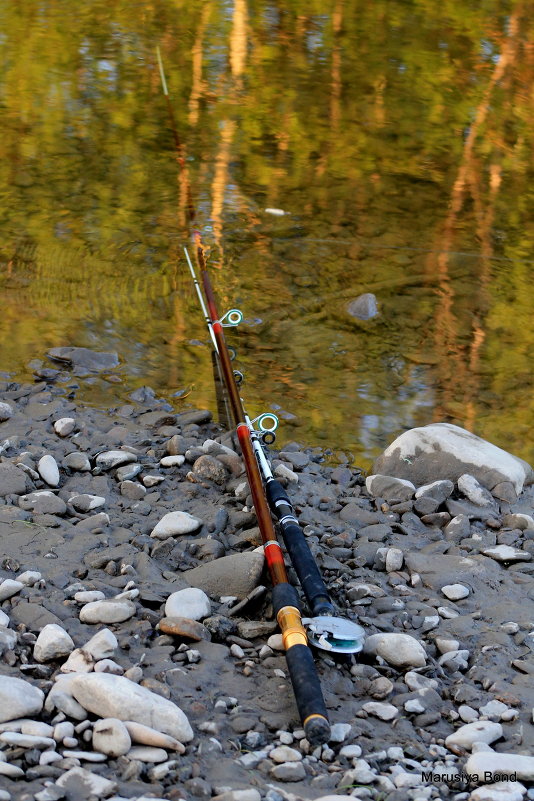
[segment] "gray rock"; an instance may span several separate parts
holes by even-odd
[[[51,359],[68,365],[74,367],[77,375],[84,375],[88,373],[95,373],[109,370],[119,365],[119,359],[117,354],[113,352],[96,352],[86,348],[65,346],[53,348],[47,352],[47,356]]]
[[[30,717],[41,712],[44,701],[44,695],[41,690],[28,682],[15,677],[5,676],[0,675],[0,722],[9,721],[19,718]]]
[[[29,481],[24,472],[16,466],[8,462],[0,463],[0,498],[9,495],[23,495],[30,486]]]
[[[203,619],[211,614],[211,603],[208,597],[204,591],[196,587],[189,587],[171,594],[167,600],[165,606],[165,615],[170,618],[177,617],[187,618],[191,620],[198,621]]]
[[[58,419],[54,424],[54,430],[57,435],[63,438],[69,435],[74,430],[76,423],[74,418],[67,417]]]
[[[224,466],[216,457],[209,455],[204,455],[195,460],[193,467],[193,471],[198,478],[204,480],[209,480],[221,485],[225,483],[227,479],[227,472]]]
[[[89,459],[86,454],[79,452],[74,452],[66,455],[63,461],[63,466],[70,469],[70,470],[82,472],[87,472],[91,470],[91,465]]]
[[[486,720],[480,720],[463,725],[445,739],[445,745],[450,748],[453,747],[460,747],[470,751],[474,743],[483,743],[490,744],[503,736],[502,724]]]
[[[264,564],[264,557],[262,553],[256,552],[247,552],[223,557],[187,571],[183,575],[190,585],[202,589],[210,596],[216,598],[223,596],[234,596],[240,599],[244,598],[259,584]]]
[[[95,461],[97,466],[103,470],[107,470],[137,461],[136,456],[131,452],[123,450],[112,450],[98,454]]]
[[[488,781],[487,777],[497,774],[500,778],[504,775],[516,774],[518,779],[523,780],[530,781],[534,780],[534,756],[488,751],[480,751],[471,755],[467,761],[465,767],[465,772],[472,774],[476,774],[480,777],[479,780]]]
[[[75,646],[73,641],[69,634],[60,626],[56,624],[47,624],[41,631],[34,645],[34,659],[38,662],[45,662],[60,658],[69,654],[74,650]]]
[[[13,413],[13,408],[8,404],[4,402],[0,402],[0,422],[6,421],[12,417]]]
[[[375,716],[382,720],[387,721],[392,720],[399,712],[397,707],[388,703],[374,701],[365,703],[362,708],[367,714]]]
[[[378,315],[378,310],[376,296],[371,293],[364,293],[348,303],[347,308],[347,312],[350,316],[360,320],[368,320]]]
[[[466,473],[460,476],[457,483],[459,491],[473,503],[479,506],[488,506],[496,508],[495,500],[490,492],[478,482],[475,477]]]
[[[174,703],[136,684],[125,677],[102,673],[90,673],[88,674],[75,674],[71,684],[72,695],[87,710],[102,717],[113,717],[123,721],[130,721],[142,723],[171,736],[181,742],[189,742],[194,736],[186,716]]]
[[[61,775],[56,781],[56,785],[64,790],[65,794],[68,799],[83,799],[95,798],[99,799],[109,797],[117,788],[117,782],[109,780],[99,775],[80,767],[74,767]]]
[[[106,503],[106,498],[102,496],[98,496],[84,493],[75,495],[70,498],[69,502],[75,510],[82,513],[86,513],[100,507]]]
[[[117,757],[128,753],[131,747],[131,738],[125,723],[116,718],[104,718],[96,722],[93,729],[92,745],[94,749],[111,757]]]
[[[494,783],[476,788],[469,796],[469,801],[522,801],[527,792],[527,788],[519,782],[515,781],[500,781]]]
[[[410,500],[414,495],[416,488],[412,482],[390,476],[377,474],[366,477],[366,487],[369,493],[374,496],[384,498],[386,501],[395,500],[401,501]]]
[[[419,487],[415,493],[415,498],[417,499],[429,497],[435,500],[440,504],[442,503],[450,496],[454,489],[454,485],[452,481],[446,480],[439,480]]]
[[[499,545],[494,547],[485,549],[480,553],[491,558],[498,562],[507,562],[530,561],[532,558],[532,553],[518,549],[508,545]]]
[[[402,633],[379,633],[367,637],[363,649],[364,653],[380,656],[390,664],[399,667],[423,667],[426,663],[426,651],[420,642],[410,635]]]
[[[19,504],[21,508],[27,511],[31,511],[35,514],[53,514],[61,515],[65,513],[67,509],[65,502],[51,491],[47,490],[42,490],[19,496]]]
[[[0,603],[5,600],[19,593],[20,591],[25,585],[21,582],[11,579],[4,579],[0,584]]]
[[[450,600],[455,601],[460,600],[469,596],[470,592],[468,588],[461,584],[455,583],[457,584],[446,585],[441,588],[442,593]]]
[[[288,762],[276,765],[271,770],[271,776],[278,781],[289,782],[295,782],[303,780],[306,776],[306,772],[302,762]]]
[[[81,622],[94,624],[97,623],[116,623],[125,621],[134,616],[136,612],[136,605],[130,600],[123,598],[121,599],[108,599],[91,602],[83,606],[79,616]]]
[[[456,481],[464,472],[472,475],[485,487],[491,490],[496,484],[506,481],[512,483],[517,493],[521,492],[524,484],[532,483],[534,476],[532,469],[527,463],[490,443],[459,427],[446,423],[435,423],[420,428],[416,428],[404,433],[395,440],[374,463],[372,472],[395,476],[412,481],[416,486],[426,484],[429,477]]]
[[[186,512],[180,511],[175,511],[167,514],[160,520],[152,531],[150,536],[157,539],[166,539],[170,537],[190,533],[197,530],[202,524],[202,521]]]

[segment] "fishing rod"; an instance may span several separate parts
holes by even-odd
[[[243,377],[240,372],[232,369],[230,353],[224,338],[223,327],[236,327],[244,319],[239,309],[232,309],[220,319],[206,264],[200,233],[194,229],[193,239],[204,292],[201,288],[187,247],[184,251],[197,295],[213,345],[214,363],[224,386],[235,423],[264,546],[266,560],[273,583],[273,604],[282,632],[291,680],[306,734],[310,742],[325,742],[330,731],[321,689],[307,641],[327,651],[345,654],[356,654],[363,647],[364,630],[354,622],[335,616],[335,608],[294,512],[290,499],[279,481],[273,476],[267,456],[267,445],[273,443],[278,420],[275,415],[266,413],[252,421],[244,409],[238,389]],[[278,523],[287,550],[304,592],[312,617],[301,618],[297,591],[289,583],[281,550],[273,527],[269,506]],[[180,169],[185,172],[184,149],[180,141],[169,96],[160,53],[158,48],[158,62],[163,90],[165,95]],[[196,215],[188,184],[187,189],[187,216],[191,229]]]
[[[315,664],[301,616],[297,591],[289,582],[280,545],[276,536],[270,511],[263,489],[262,479],[255,454],[250,426],[251,422],[244,410],[223,329],[228,326],[235,326],[243,319],[240,310],[232,309],[223,316],[219,316],[202,246],[197,241],[196,256],[203,286],[202,292],[188,250],[184,248],[187,262],[214,347],[217,352],[242,454],[255,512],[262,538],[265,558],[273,586],[272,601],[276,619],[281,629],[286,659],[296,701],[306,738],[312,745],[323,744],[329,740],[330,730],[326,708]]]
[[[263,480],[265,493],[272,512],[277,519],[285,545],[309,606],[311,617],[303,618],[303,624],[308,628],[308,638],[315,646],[332,653],[355,654],[361,651],[365,636],[363,628],[354,622],[338,616],[321,574],[297,519],[289,497],[282,485],[273,475],[267,456],[267,445],[274,442],[274,432],[277,426],[266,428],[262,417],[272,417],[276,419],[274,415],[264,415],[258,418],[261,435],[255,430],[253,422],[247,417],[253,448]]]

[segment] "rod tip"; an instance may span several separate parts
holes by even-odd
[[[304,723],[305,736],[309,743],[313,746],[325,744],[329,740],[331,731],[329,723],[327,719],[321,715],[311,715]]]

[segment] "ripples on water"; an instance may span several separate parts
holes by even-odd
[[[402,429],[434,420],[454,421],[533,461],[533,420],[531,292],[532,274],[532,135],[529,100],[534,68],[527,15],[495,0],[476,10],[454,1],[445,8],[397,2],[296,2],[284,11],[267,0],[186,4],[138,2],[135,15],[119,1],[87,0],[75,20],[66,8],[27,0],[0,10],[2,75],[0,261],[2,368],[17,378],[31,378],[30,361],[54,346],[72,344],[119,352],[121,384],[96,381],[83,390],[92,403],[119,402],[135,387],[147,383],[177,405],[215,407],[208,342],[183,260],[188,185],[210,259],[221,308],[241,307],[247,322],[228,336],[247,379],[242,392],[252,413],[281,407],[281,438],[328,446],[365,465]],[[187,176],[179,171],[155,62],[156,45],[162,49],[178,130],[186,145]],[[347,313],[347,303],[366,291],[376,294],[379,316],[358,322]]]

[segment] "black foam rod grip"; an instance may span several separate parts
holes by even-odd
[[[311,610],[313,616],[322,615],[331,615],[335,612],[322,576],[310,550],[308,544],[300,527],[297,523],[289,522],[280,525],[286,547]]]
[[[313,656],[308,646],[301,644],[296,644],[288,648],[285,655],[300,717],[303,724],[306,738],[314,746],[326,743],[330,736],[330,727],[325,704]]]

